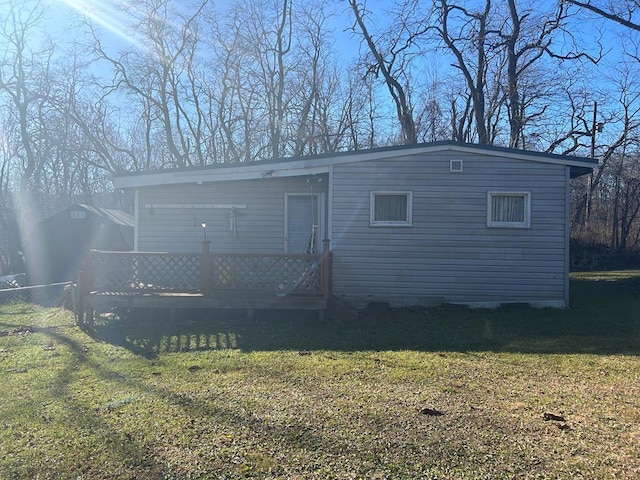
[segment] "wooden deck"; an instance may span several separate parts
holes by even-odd
[[[116,310],[139,309],[165,309],[174,313],[181,309],[244,309],[250,319],[256,310],[317,310],[320,318],[324,318],[330,296],[330,268],[331,256],[327,242],[322,253],[318,255],[240,254],[210,254],[208,242],[203,242],[202,254],[155,253],[145,252],[107,252],[91,251],[83,268],[79,273],[75,296],[77,320],[83,323],[92,323],[97,316]]]
[[[120,293],[91,293],[84,296],[84,315],[81,321],[91,323],[96,315],[118,309],[159,309],[168,310],[175,314],[177,310],[186,309],[223,309],[246,310],[248,318],[253,318],[255,310],[317,310],[321,319],[324,317],[328,302],[326,298],[319,296],[280,296],[270,295],[258,292],[253,292],[245,294],[219,295],[207,296],[197,293],[124,294]]]

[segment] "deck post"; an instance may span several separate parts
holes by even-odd
[[[95,273],[93,269],[93,264],[91,258],[93,255],[91,249],[86,255],[83,260],[82,264],[82,268],[84,275],[84,285],[85,289],[83,293],[88,294],[95,289],[94,283]]]
[[[331,255],[329,247],[330,245],[330,239],[324,239],[323,242],[322,263],[321,274],[321,289],[323,298],[328,298],[331,292],[330,285],[330,261]]]
[[[210,241],[204,240],[202,243],[202,249],[200,257],[200,263],[199,267],[200,273],[200,292],[204,295],[210,295],[212,290],[212,276],[210,254]]]
[[[89,320],[87,313],[88,313],[87,298],[91,290],[90,276],[86,270],[79,270],[77,273],[75,306],[76,310],[77,322],[79,324],[87,323]]]
[[[93,288],[92,281],[91,260],[90,262],[91,251],[88,251],[82,260],[81,267],[77,272],[76,285],[76,296],[75,300],[76,316],[78,324],[86,323],[88,320],[87,315],[88,311],[87,304],[87,298]]]
[[[74,300],[76,312],[76,321],[78,325],[84,323],[84,295],[86,287],[86,282],[84,272],[82,269],[77,272],[76,286],[75,293],[76,297]]]

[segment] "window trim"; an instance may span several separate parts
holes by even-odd
[[[412,215],[413,193],[412,191],[383,190],[370,191],[370,227],[412,227]],[[395,195],[399,196],[404,195],[407,199],[407,205],[406,220],[400,221],[375,221],[375,197],[378,195]]]
[[[531,224],[531,191],[512,191],[492,190],[487,192],[487,227],[492,228],[530,228]],[[524,222],[512,222],[492,221],[492,198],[495,196],[519,196],[524,197]]]
[[[463,160],[461,159],[451,159],[450,162],[450,172],[455,173],[459,173],[463,172]]]

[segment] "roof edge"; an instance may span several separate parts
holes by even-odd
[[[473,144],[450,141],[379,147],[370,149],[335,152],[311,156],[291,157],[243,163],[225,164],[217,164],[202,166],[138,172],[128,172],[112,176],[115,188],[129,188],[178,183],[199,183],[215,181],[258,179],[268,176],[289,176],[323,173],[332,165],[395,157],[409,154],[432,153],[442,151],[453,151],[476,154],[486,152],[497,156],[577,167],[576,173],[585,169],[587,173],[598,165],[598,160],[589,158],[515,149],[490,145]]]

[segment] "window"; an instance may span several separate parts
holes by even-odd
[[[530,228],[530,204],[531,196],[530,192],[512,192],[488,191],[487,220],[487,227]]]
[[[72,210],[70,213],[70,218],[73,219],[85,219],[86,217],[86,212],[82,211],[78,211]]]
[[[370,226],[411,226],[412,222],[412,192],[377,191],[371,192],[370,207]]]

